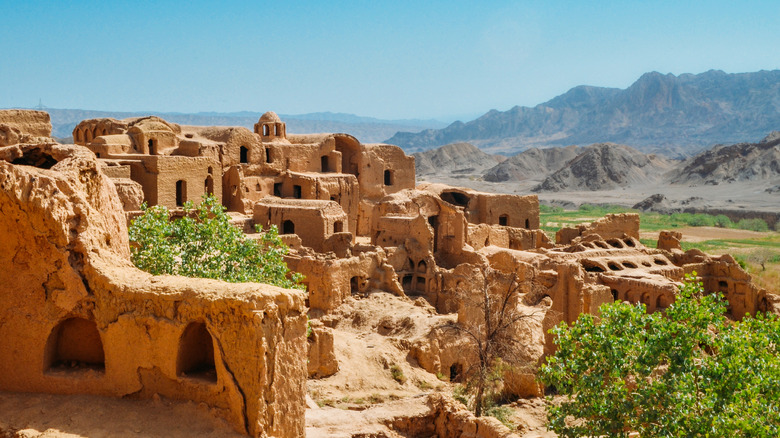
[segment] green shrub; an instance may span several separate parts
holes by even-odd
[[[730,228],[734,226],[733,222],[726,216],[721,214],[716,216],[715,217],[715,226],[723,228]]]
[[[762,219],[758,218],[752,219],[744,219],[740,220],[737,224],[737,228],[742,229],[763,232],[769,231],[769,228],[766,222]]]
[[[399,365],[393,364],[390,368],[391,377],[399,383],[402,384],[406,383],[407,379]]]
[[[626,437],[633,431],[644,437],[679,436],[723,437],[742,436],[780,436],[780,331],[780,319],[773,315],[746,316],[741,322],[730,322],[725,315],[727,304],[720,293],[705,294],[701,282],[688,275],[673,304],[663,312],[647,313],[644,304],[613,303],[602,305],[598,316],[583,313],[571,327],[563,323],[553,329],[557,350],[541,368],[541,380],[567,397],[560,403],[550,402],[548,406],[548,427],[563,437],[597,436]]]
[[[184,204],[185,217],[172,221],[168,209],[163,206],[143,207],[144,213],[133,221],[129,229],[132,261],[137,267],[154,275],[168,274],[191,277],[219,279],[230,282],[260,282],[282,287],[303,289],[300,273],[291,275],[283,257],[289,249],[280,239],[275,226],[260,234],[259,239],[251,239],[236,227],[230,224],[225,209],[214,196],[204,196],[203,200],[196,208],[191,201]]]

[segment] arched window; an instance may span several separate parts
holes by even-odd
[[[157,155],[157,144],[155,140],[151,139],[149,139],[148,142],[148,146],[149,154],[152,155]]]
[[[189,323],[183,332],[179,341],[179,348],[177,357],[176,368],[177,376],[200,379],[215,383],[217,380],[215,365],[213,340],[204,323],[200,322]]]
[[[343,222],[341,221],[337,221],[335,222],[334,223],[334,233],[338,233],[343,232]]]
[[[213,182],[213,178],[210,174],[205,180],[204,189],[207,194],[212,195],[214,194]]]
[[[241,145],[240,150],[240,163],[245,163],[243,164],[249,163],[249,151],[247,147]]]
[[[267,124],[263,124],[262,129],[262,135],[265,136],[269,136],[269,127]]]
[[[329,170],[328,156],[322,156],[321,159],[321,172],[328,172]]]
[[[394,175],[392,170],[385,170],[384,173],[384,185],[388,186],[392,186],[394,183]]]
[[[44,360],[47,370],[52,369],[74,370],[83,369],[95,369],[101,371],[105,370],[105,362],[103,344],[95,322],[79,317],[75,317],[64,320],[53,329],[47,341]]]
[[[282,234],[294,234],[295,232],[295,227],[294,223],[290,220],[285,220],[282,225],[282,230],[283,228]]]

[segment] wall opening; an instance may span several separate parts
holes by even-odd
[[[423,260],[422,260],[418,263],[417,267],[417,271],[422,273],[426,273],[427,271],[427,263]]]
[[[266,163],[271,163],[272,161],[270,152],[270,148],[265,148],[265,153]]]
[[[205,180],[204,187],[206,193],[210,195],[214,195],[213,178],[210,174]]]
[[[64,320],[54,327],[47,341],[44,356],[45,371],[53,370],[74,371],[89,369],[103,372],[105,368],[104,350],[101,338],[95,322],[79,317],[75,317]]]
[[[463,368],[461,364],[457,363],[455,363],[450,366],[450,373],[449,378],[450,382],[457,382],[460,377],[461,377]]]
[[[341,221],[337,221],[335,222],[334,223],[334,233],[338,233],[343,232],[343,222]]]
[[[155,140],[151,139],[149,139],[148,142],[148,146],[149,154],[152,155],[157,155],[157,144]]]
[[[416,281],[416,286],[415,288],[417,292],[423,293],[427,291],[426,284],[426,278],[421,276],[417,276]]]
[[[438,222],[438,215],[433,215],[428,217],[428,224],[432,227],[433,231],[433,251],[436,252],[438,251],[438,240],[439,235]]]
[[[186,185],[186,181],[182,180],[176,181],[176,206],[183,206],[187,199],[187,195],[186,191],[187,189]]]
[[[525,227],[526,229],[530,229],[530,223],[529,219],[525,219]]]
[[[605,269],[601,266],[595,262],[590,260],[582,260],[582,262],[581,263],[586,272],[605,272]]]
[[[177,376],[198,379],[213,383],[217,383],[217,376],[215,366],[213,340],[204,323],[200,322],[189,323],[183,332],[179,341],[179,348],[177,357],[176,368]]]
[[[275,124],[274,127],[274,135],[277,136],[281,136],[281,125],[279,124]]]
[[[728,292],[728,282],[722,280],[718,282],[719,290],[722,292]]]
[[[282,234],[295,234],[295,227],[294,223],[290,220],[285,220],[282,225]]]
[[[321,156],[321,172],[329,172],[329,169],[328,156]]]
[[[414,276],[412,274],[408,274],[403,277],[402,281],[402,285],[404,292],[410,293],[413,289],[412,288],[412,281]]]
[[[262,129],[262,135],[265,136],[269,136],[269,126],[265,124],[263,124]]]
[[[282,197],[282,190],[281,192],[282,187],[282,183],[274,183],[273,190],[273,192],[274,196],[281,197]]]
[[[503,226],[507,226],[508,224],[508,215],[504,214],[502,215],[500,215],[498,221],[499,225]]]
[[[618,263],[614,262],[608,262],[608,267],[612,270],[614,271],[618,271],[623,269]]]
[[[351,293],[354,294],[360,292],[360,277],[356,276],[352,276],[350,280],[350,285]]]
[[[240,150],[240,163],[246,164],[249,163],[249,151],[247,147],[241,145]]]
[[[441,199],[451,204],[459,206],[464,207],[468,206],[471,198],[467,195],[463,193],[455,191],[445,191],[441,193]]]
[[[394,171],[390,170],[385,170],[384,173],[384,185],[388,186],[392,186],[394,183]]]
[[[293,197],[297,199],[300,199],[302,196],[302,187],[299,185],[294,185],[293,188]]]
[[[614,289],[611,289],[611,293],[614,301],[618,302],[618,294],[619,296],[618,290]]]

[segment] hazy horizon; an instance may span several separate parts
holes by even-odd
[[[173,2],[139,2],[121,5],[76,1],[65,4],[29,1],[6,8],[0,44],[8,61],[0,72],[4,86],[0,96],[0,107],[35,107],[40,99],[46,107],[105,111],[178,113],[264,111],[286,114],[333,112],[385,119],[471,120],[492,109],[503,111],[516,105],[533,107],[580,85],[625,88],[646,72],[698,74],[713,69],[734,73],[780,69],[780,55],[771,36],[780,13],[780,3],[771,1],[653,2],[630,1],[581,3],[545,1],[433,2],[360,2],[273,4],[242,2],[217,7],[198,0],[181,7]]]

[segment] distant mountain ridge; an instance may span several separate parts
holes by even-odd
[[[452,174],[466,174],[481,173],[495,166],[507,157],[486,154],[474,146],[468,143],[458,143],[443,146],[436,149],[414,154],[412,155],[415,159],[416,175],[421,176],[431,174],[451,173]]]
[[[780,128],[780,70],[732,74],[713,70],[700,74],[665,75],[655,72],[646,73],[626,89],[580,86],[532,108],[516,106],[505,112],[493,110],[468,123],[455,122],[443,129],[427,129],[417,133],[400,132],[385,141],[400,146],[409,152],[416,152],[451,143],[468,142],[489,153],[513,154],[532,147],[581,145],[604,142],[627,144],[645,152],[660,152],[672,156],[689,155],[707,146],[761,138],[766,133]]]
[[[435,120],[404,119],[396,120],[385,120],[342,113],[321,112],[296,115],[279,115],[287,124],[288,133],[342,132],[353,135],[365,143],[379,142],[397,132],[403,130],[418,131],[423,129],[445,127],[445,123]],[[119,119],[149,115],[156,115],[171,122],[188,125],[217,126],[243,126],[251,130],[263,113],[246,111],[226,113],[209,112],[191,113],[171,113],[147,111],[133,112],[122,112],[89,110],[44,108],[51,116],[54,137],[65,138],[71,136],[73,128],[81,121],[86,119],[107,117]]]

